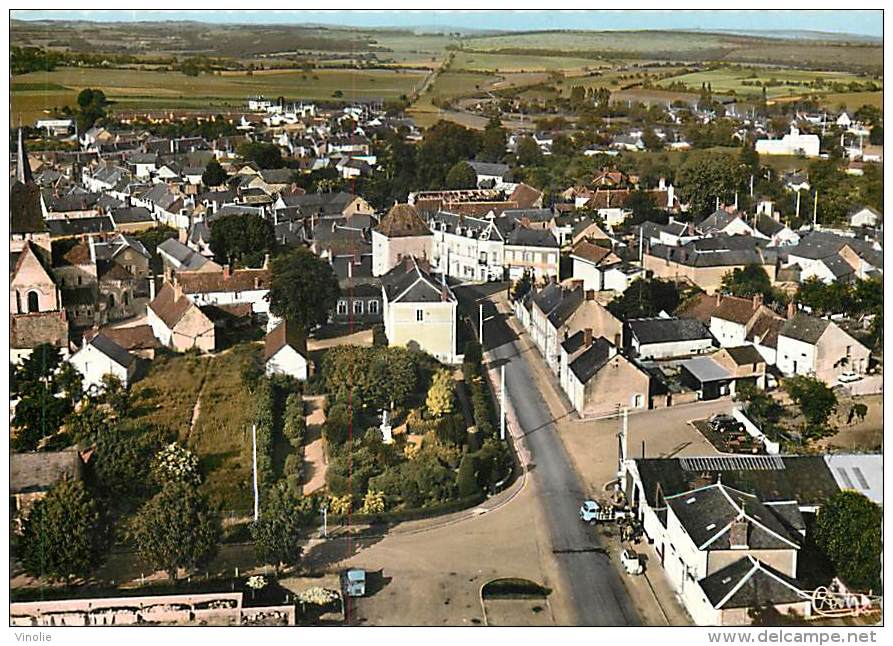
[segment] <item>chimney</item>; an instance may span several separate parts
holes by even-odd
[[[149,298],[150,302],[155,300],[156,294],[156,278],[153,274],[148,277],[149,289]]]
[[[762,305],[763,301],[763,293],[758,293],[753,296],[753,309],[756,310]]]
[[[269,269],[270,258],[270,254],[266,253],[264,256],[263,265],[262,264],[262,269]]]
[[[796,303],[792,300],[787,307],[787,318],[790,319],[796,315],[797,311]]]
[[[178,231],[178,239],[180,243],[185,245],[188,240],[188,230],[185,228],[180,228]]]
[[[230,269],[230,265],[228,264],[224,264],[222,269],[223,273],[223,279],[225,280],[229,280],[231,275]]]
[[[595,299],[595,290],[586,290],[585,295],[585,300],[590,301],[594,301]]]
[[[729,533],[730,549],[748,549],[748,533],[749,525],[748,520],[744,517],[740,517],[732,522]]]
[[[592,328],[586,328],[583,330],[584,336],[583,346],[587,348],[593,344],[593,339]]]
[[[176,301],[183,297],[182,287],[180,284],[178,279],[175,276],[173,280],[174,300]]]
[[[717,291],[715,296],[716,298],[715,304],[718,306],[721,304],[722,298],[722,293],[718,291]]]

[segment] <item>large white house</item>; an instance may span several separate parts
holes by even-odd
[[[816,135],[801,134],[796,126],[792,124],[790,133],[785,135],[780,139],[761,139],[756,141],[756,152],[765,155],[779,155],[813,157],[818,157],[820,150],[820,138]]]

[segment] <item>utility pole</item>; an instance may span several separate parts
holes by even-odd
[[[258,483],[257,460],[256,428],[256,424],[252,424],[252,440],[253,445],[252,450],[253,472],[253,483],[254,505],[254,521],[257,522],[259,518],[259,496]]]
[[[503,363],[501,367],[500,388],[500,438],[503,442],[505,440],[506,420],[506,379],[505,364]]]
[[[483,352],[483,346],[484,342],[483,335],[483,326],[484,322],[483,311],[483,304],[482,301],[479,305],[479,343]]]
[[[813,229],[815,230],[817,226],[817,213],[818,193],[818,189],[816,188],[814,199],[813,222]]]
[[[618,466],[617,475],[620,480],[624,475],[625,461],[627,457],[628,429],[628,408],[626,407],[622,410],[621,425],[621,429],[618,435]]]
[[[796,216],[799,221],[800,212],[801,194],[800,190],[797,190],[796,195]]]

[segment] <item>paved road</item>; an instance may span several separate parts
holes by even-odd
[[[549,409],[536,387],[527,362],[538,358],[519,351],[515,335],[491,302],[485,301],[484,343],[491,362],[506,362],[506,387],[518,420],[525,434],[534,464],[531,474],[548,524],[553,552],[571,589],[569,595],[576,610],[577,625],[639,625],[640,621],[615,570],[592,529],[580,521],[578,513],[580,504],[586,495],[555,428]],[[471,287],[457,288],[457,296],[466,303],[493,292],[493,286]],[[473,312],[476,305],[467,308]]]

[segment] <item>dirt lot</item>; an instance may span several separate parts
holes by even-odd
[[[496,577],[523,577],[555,590],[550,597],[548,607],[535,614],[523,604],[513,604],[499,610],[499,625],[552,625],[562,623],[562,602],[558,582],[549,579],[543,564],[552,554],[545,551],[540,516],[531,485],[527,485],[518,496],[505,506],[477,517],[421,533],[410,533],[424,526],[424,521],[407,524],[345,560],[333,560],[329,567],[336,569],[356,566],[381,573],[381,585],[367,597],[354,601],[348,609],[348,622],[352,625],[393,625],[450,626],[483,625],[483,616],[479,593],[482,584]]]
[[[839,399],[838,414],[835,422],[839,430],[835,435],[827,439],[825,444],[828,448],[843,451],[877,451],[881,449],[883,441],[883,394]],[[847,424],[848,415],[852,405],[858,402],[865,404],[868,408],[868,412],[864,420]]]

